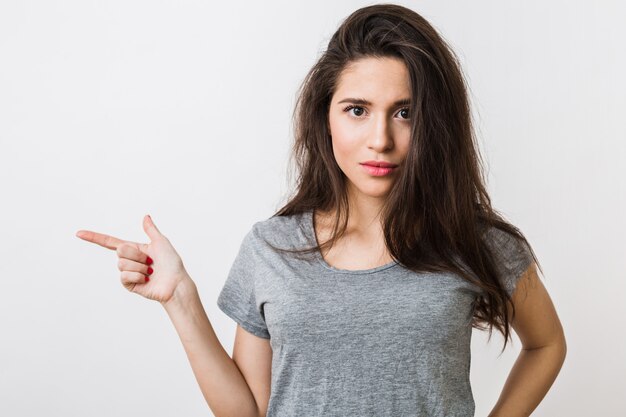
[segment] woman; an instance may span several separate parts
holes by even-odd
[[[212,329],[193,282],[172,245],[147,215],[142,223],[151,243],[135,243],[88,231],[78,231],[78,237],[117,251],[122,282],[128,290],[162,303],[177,330],[205,399],[216,416],[474,416],[474,401],[469,381],[471,328],[498,330],[505,336],[504,350],[512,327],[523,342],[521,353],[490,416],[528,416],[536,408],[557,376],[566,355],[565,335],[548,293],[537,276],[537,258],[522,233],[493,209],[485,186],[471,122],[465,84],[455,55],[428,22],[406,7],[387,4],[360,8],[344,21],[303,83],[296,109],[294,154],[299,173],[295,195],[272,217],[255,223],[244,239],[218,300],[218,306],[238,323],[232,360],[226,353]]]

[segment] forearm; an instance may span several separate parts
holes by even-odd
[[[488,417],[528,417],[543,399],[555,380],[563,364],[566,353],[566,347],[564,339],[563,342],[536,349],[522,349],[505,383],[501,394],[494,408]]]
[[[189,279],[185,284],[180,286],[172,300],[163,305],[178,333],[201,391],[211,410],[216,417],[244,416],[248,417],[258,417],[258,409],[254,398],[244,378],[235,363],[224,349],[215,333],[203,307],[195,284]]]

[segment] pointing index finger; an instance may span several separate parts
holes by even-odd
[[[79,230],[76,234],[76,236],[86,241],[92,242],[108,249],[117,250],[117,247],[123,243],[125,243],[125,241],[106,234],[99,233],[87,230]]]

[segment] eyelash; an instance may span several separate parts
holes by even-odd
[[[355,108],[365,109],[361,106],[349,105],[346,107],[345,107],[343,111],[346,112],[347,112]],[[405,110],[409,111],[411,110],[407,107],[400,109],[399,112]],[[401,119],[406,121],[410,120],[410,115],[409,118],[405,119]],[[352,117],[360,118],[360,116],[354,116]]]

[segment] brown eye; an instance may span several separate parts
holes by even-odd
[[[356,112],[360,111],[360,113],[352,113],[357,116],[360,116],[364,113],[361,113],[365,110],[361,107],[357,106],[354,106],[350,105],[352,106],[348,106],[343,110],[346,112],[347,112],[354,109],[358,111]]]
[[[404,113],[403,116],[405,119],[409,119],[410,115],[409,114],[409,109],[407,108],[403,109],[398,113]]]

